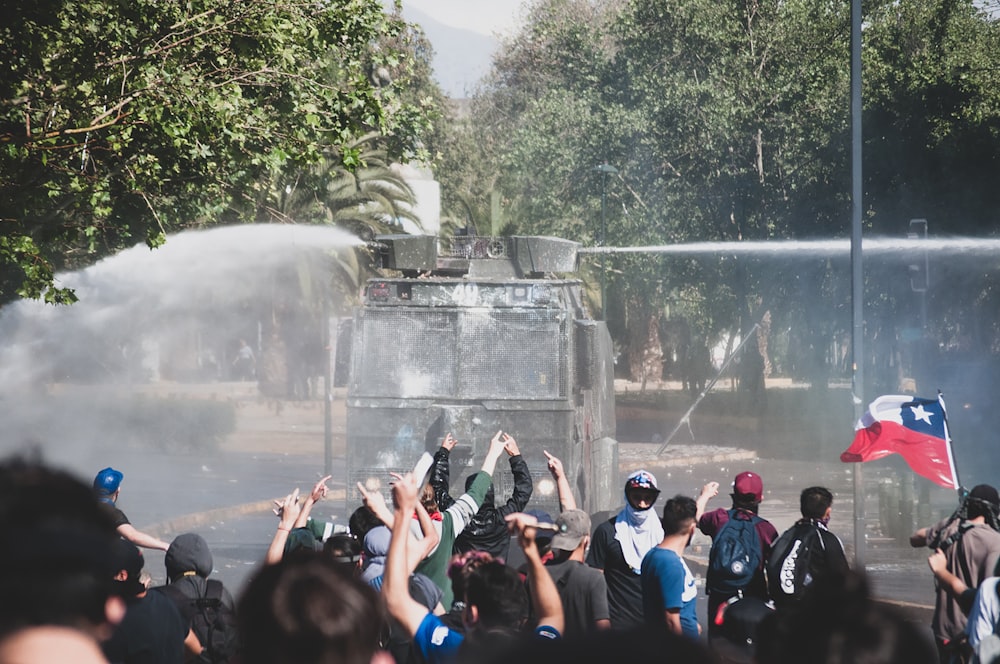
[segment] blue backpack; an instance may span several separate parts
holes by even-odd
[[[745,511],[732,509],[727,511],[728,521],[716,532],[710,552],[706,583],[708,592],[734,595],[749,585],[761,564],[762,556],[760,539],[756,525],[763,519]]]

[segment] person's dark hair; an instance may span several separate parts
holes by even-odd
[[[382,605],[373,589],[354,578],[339,571],[331,560],[320,554],[303,554],[261,568],[250,581],[239,601],[237,609],[238,624],[242,640],[242,661],[247,664],[368,664],[379,648],[385,620]]]
[[[370,530],[383,524],[373,512],[366,505],[361,505],[350,515],[348,523],[349,529],[352,535],[362,542],[365,536]]]
[[[761,664],[810,664],[819,661],[829,664],[851,664],[858,662],[877,664],[931,664],[938,661],[936,649],[921,629],[890,606],[873,601],[870,596],[866,577],[856,571],[819,578],[800,604],[791,610],[781,608],[758,627],[755,661]]]
[[[988,519],[992,516],[995,520],[996,516],[996,512],[988,503],[981,501],[970,500],[967,505],[966,511],[968,519],[973,519],[979,517],[983,517]]]
[[[38,456],[30,458],[14,457],[0,462],[0,598],[0,633],[7,633],[22,627],[38,625],[57,625],[70,626],[91,633],[106,623],[105,606],[113,587],[112,550],[118,537],[111,517],[94,496],[91,486],[66,472],[46,467]]]
[[[478,613],[478,626],[486,630],[509,629],[516,631],[523,627],[529,615],[529,604],[527,591],[521,578],[516,571],[495,559],[476,566],[470,569],[466,577],[465,600],[468,606],[476,606]]]
[[[996,489],[989,485],[982,484],[974,487],[965,498],[964,503],[966,513],[965,518],[972,519],[982,517],[996,530],[998,518],[998,510],[1000,503]]]
[[[683,532],[694,521],[697,514],[697,505],[695,499],[681,495],[677,495],[666,502],[663,508],[662,524],[665,535],[674,535]]]
[[[826,488],[817,486],[804,489],[800,496],[800,510],[803,517],[809,519],[821,519],[825,516],[826,510],[832,506],[833,500],[833,494]]]
[[[358,568],[362,555],[362,543],[351,534],[342,533],[333,535],[324,542],[323,547],[324,556],[328,558],[341,570],[353,575]]]
[[[752,494],[743,494],[731,493],[733,509],[742,509],[757,514],[759,510],[759,503],[756,499],[756,496]]]
[[[453,596],[458,600],[464,602],[467,588],[467,580],[472,571],[483,565],[494,561],[493,556],[488,552],[476,550],[472,550],[456,555],[451,558],[447,574],[452,583]]]

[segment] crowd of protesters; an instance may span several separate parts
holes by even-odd
[[[938,652],[920,628],[871,598],[864,575],[850,571],[841,541],[828,529],[835,496],[824,487],[812,486],[800,492],[801,519],[782,534],[758,512],[764,497],[762,477],[743,471],[732,481],[731,506],[708,509],[720,486],[710,481],[696,497],[679,495],[663,500],[655,475],[644,469],[627,475],[620,512],[595,524],[577,505],[560,460],[545,452],[558,493],[558,514],[531,509],[532,477],[513,436],[497,432],[479,470],[464,481],[464,494],[453,496],[448,462],[455,441],[450,434],[420,471],[393,474],[389,497],[358,484],[359,503],[346,527],[312,517],[313,506],[328,495],[326,476],[301,497],[298,489],[273,502],[278,522],[261,564],[237,598],[214,578],[212,554],[202,535],[185,532],[168,543],[134,529],[116,504],[124,474],[106,467],[88,484],[35,460],[16,458],[0,463],[0,664],[27,662],[318,664],[497,662],[605,661],[638,657],[669,662],[917,662],[986,661],[1000,618],[996,565],[1000,554],[999,496],[993,487],[977,486],[952,518],[913,534],[911,544],[933,548],[929,563],[938,584],[933,629]],[[684,555],[697,529],[713,539],[703,588]],[[140,547],[165,550],[166,584],[150,588]],[[505,453],[515,482],[511,497],[494,496],[493,473]],[[707,626],[699,623],[696,606],[707,600]],[[507,558],[525,561],[515,569]]]

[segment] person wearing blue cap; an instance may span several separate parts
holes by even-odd
[[[153,536],[140,531],[133,526],[125,514],[117,506],[117,500],[120,494],[123,473],[111,467],[107,467],[98,472],[93,483],[94,492],[103,507],[108,511],[114,522],[116,529],[120,536],[138,546],[146,548],[167,551],[169,544]]]

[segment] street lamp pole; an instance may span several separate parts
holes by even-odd
[[[862,225],[863,215],[862,145],[862,0],[850,0],[851,28],[850,53],[850,108],[852,145],[851,154],[851,197],[852,201],[851,234],[852,350],[852,398],[856,422],[861,419],[864,409],[864,359],[863,346],[864,334]],[[866,547],[865,528],[866,523],[864,487],[861,463],[855,463],[853,474],[855,569],[864,571]]]
[[[618,169],[610,165],[605,162],[594,169],[598,171],[602,174],[601,208],[601,231],[599,240],[601,248],[606,245],[606,200],[607,180],[608,174],[618,174]],[[601,319],[607,321],[606,290],[606,254],[602,252],[600,265],[601,279]]]

